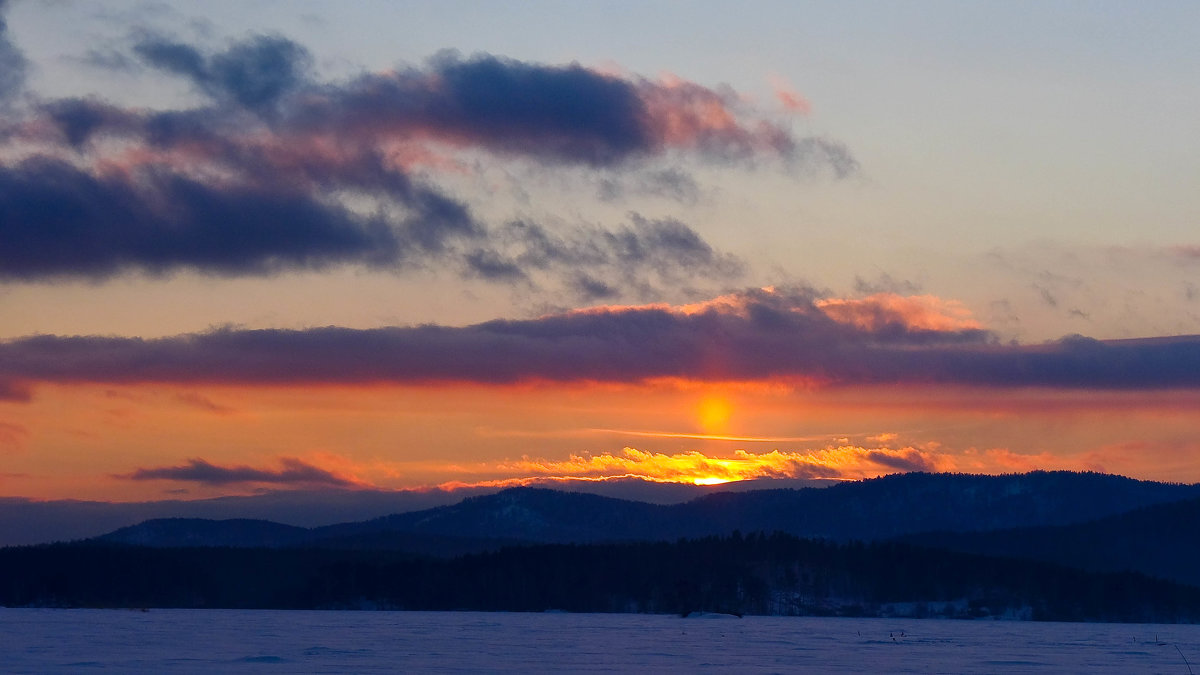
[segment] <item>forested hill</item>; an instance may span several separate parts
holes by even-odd
[[[1016,528],[985,532],[944,532],[909,535],[902,540],[930,547],[988,555],[999,555],[1051,562],[1087,570],[1107,572],[1129,570],[1200,587],[1200,498],[1151,506],[1085,523],[1046,527]]]
[[[690,613],[695,611],[741,614],[889,616],[1151,622],[1200,621],[1200,590],[1138,575],[1088,573],[1043,563],[937,551],[895,543],[849,544],[801,539],[780,533],[665,542],[511,547],[496,552],[445,559],[423,558],[395,552],[318,549],[154,548],[107,544],[66,544],[0,549],[0,606],[385,609]]]
[[[1009,476],[906,474],[830,487],[713,494],[678,505],[660,505],[543,489],[519,488],[467,499],[457,504],[329,527],[300,528],[259,520],[154,519],[87,542],[0,549],[0,604],[25,606],[354,608],[614,611],[984,617],[1122,621],[1200,621],[1200,588],[1194,570],[1200,569],[1200,540],[1193,531],[1200,520],[1200,488],[1087,473],[1036,472]],[[1159,581],[1126,568],[1170,578]],[[887,539],[908,535],[913,543]]]
[[[455,554],[472,548],[463,542],[475,542],[479,551],[514,542],[555,543],[676,539],[742,532],[779,532],[838,540],[873,540],[931,531],[961,532],[1080,523],[1141,508],[1200,496],[1200,486],[1157,483],[1095,473],[1035,472],[1000,476],[910,473],[822,488],[783,489],[709,495],[681,504],[667,506],[537,488],[513,488],[496,494],[469,498],[457,504],[388,516],[367,521],[309,529],[231,521],[169,520],[150,521],[106,535],[103,540],[151,546],[319,546],[404,549],[435,553],[440,543],[460,542],[448,551]]]

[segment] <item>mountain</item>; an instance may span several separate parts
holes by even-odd
[[[717,531],[744,530],[784,531],[801,536],[871,540],[927,531],[979,531],[1003,528],[1065,524],[1084,522],[1150,505],[1200,497],[1200,486],[1153,482],[1091,472],[1037,471],[1023,474],[989,475],[909,473],[841,484],[822,490],[767,490],[740,495],[714,494],[682,505],[692,519],[712,524]]]
[[[456,503],[467,497],[498,492],[498,487],[466,486],[462,487],[401,490],[358,490],[336,489],[304,490],[276,490],[257,495],[185,500],[181,499],[140,502],[101,502],[77,500],[54,500],[44,501],[15,497],[0,497],[0,546],[27,545],[88,538],[148,520],[169,518],[232,519],[262,519],[302,527],[314,527],[373,518]],[[532,481],[533,486],[589,493],[641,502],[664,504],[680,503],[719,491],[745,491],[767,488],[828,486],[830,481],[795,479],[769,479],[742,481],[721,486],[706,486],[677,483],[663,483],[634,478],[593,481],[546,478]]]
[[[0,548],[0,604],[19,606],[101,606],[450,609],[756,613],[1163,622],[1200,620],[1200,486],[1156,483],[1092,473],[1037,472],[1005,476],[905,474],[823,488],[777,489],[709,494],[681,504],[656,504],[540,488],[515,488],[467,498],[457,503],[354,522],[305,528],[263,520],[154,519],[90,540],[68,544]]]
[[[1151,506],[1089,522],[1062,526],[1016,528],[985,532],[940,532],[909,535],[900,540],[913,544],[961,552],[1044,561],[1097,572],[1118,572],[1127,570],[1200,587],[1200,498]]]
[[[496,537],[446,536],[389,530],[354,532],[351,527],[328,532],[325,528],[305,528],[286,525],[264,520],[238,519],[216,520],[184,518],[151,519],[90,539],[84,543],[111,544],[149,548],[244,548],[249,549],[316,548],[353,551],[394,551],[434,557],[451,557],[471,553],[494,550],[522,542]]]
[[[277,548],[301,544],[309,538],[310,529],[282,524],[264,520],[240,519],[215,520],[188,518],[150,519],[133,526],[125,527],[97,538],[97,541],[135,546],[174,547],[256,547]]]
[[[673,539],[761,531],[840,540],[877,540],[930,531],[962,532],[1081,523],[1147,506],[1200,497],[1200,486],[1157,483],[1095,473],[1036,472],[999,476],[909,473],[821,488],[782,489],[710,494],[681,504],[662,505],[539,488],[514,488],[466,499],[456,504],[293,532],[272,546],[343,546],[404,550],[405,538],[399,535],[441,538],[442,543],[459,542],[458,550],[469,550],[468,539],[488,550],[501,542],[558,543]],[[219,527],[208,528],[184,522],[157,524],[138,536],[141,545],[170,545],[187,538],[198,544],[244,546],[257,545],[238,532],[222,535]],[[171,533],[172,526],[186,531]],[[408,542],[430,542],[420,538]]]
[[[143,502],[102,502],[78,500],[60,500],[40,501],[23,498],[0,498],[0,546],[27,545],[88,538],[151,519],[188,518],[215,520],[240,519],[262,519],[302,527],[310,527],[377,517],[382,515],[455,503],[470,495],[492,492],[496,489],[469,488],[455,491],[437,489],[399,491],[327,489],[319,490],[280,490],[252,496],[231,496],[208,499],[184,500],[178,499]]]
[[[494,536],[544,543],[675,539],[742,532],[766,531],[839,540],[874,540],[927,531],[975,531],[1011,527],[1053,525],[1083,522],[1149,505],[1200,496],[1200,486],[1157,483],[1095,473],[1037,472],[1000,476],[912,473],[842,484],[833,487],[717,493],[674,505],[657,505],[535,488],[516,488],[464,500],[458,504],[379,518],[371,521],[320,528],[321,535],[398,531],[454,536]]]

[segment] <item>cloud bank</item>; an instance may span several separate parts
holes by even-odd
[[[768,478],[817,479],[857,479],[896,472],[937,470],[941,459],[936,454],[914,448],[868,448],[844,445],[817,450],[797,452],[774,450],[765,454],[738,450],[729,457],[711,457],[696,451],[675,454],[653,453],[626,447],[619,453],[575,455],[560,461],[529,457],[500,465],[501,470],[536,478],[585,479],[639,478],[655,481],[707,484]],[[515,481],[532,482],[527,477]]]
[[[662,378],[721,381],[796,378],[816,385],[945,384],[992,387],[1045,387],[1115,389],[1200,388],[1200,337],[1102,341],[1074,335],[1053,343],[1025,346],[1001,343],[954,312],[938,323],[929,316],[938,303],[877,297],[870,313],[861,300],[847,314],[846,305],[830,304],[808,288],[750,290],[690,306],[653,305],[600,307],[528,320],[500,320],[462,327],[432,325],[363,329],[330,327],[301,330],[239,330],[231,328],[158,339],[103,337],[32,336],[0,343],[0,390],[25,391],[38,382],[122,382],[221,383],[254,385],[464,382],[496,385],[532,381],[575,382],[641,382]]]
[[[238,484],[257,484],[337,488],[358,487],[360,483],[294,458],[281,458],[279,469],[254,468],[249,466],[218,466],[197,457],[180,466],[140,468],[130,473],[115,477],[138,481],[167,480],[193,482],[214,486],[222,486]]]
[[[631,217],[620,227],[536,222],[485,223],[440,180],[479,161],[522,161],[546,171],[568,165],[615,175],[683,154],[697,161],[733,166],[769,160],[787,169],[821,170],[843,178],[857,167],[846,148],[829,140],[798,137],[750,107],[735,93],[674,78],[658,80],[604,73],[578,64],[546,65],[481,54],[439,53],[422,66],[364,73],[344,81],[323,81],[314,73],[314,58],[304,46],[279,35],[254,35],[216,51],[159,35],[139,35],[116,65],[151,70],[188,82],[202,102],[194,107],[162,110],[131,108],[98,97],[34,100],[0,127],[0,281],[30,282],[74,278],[102,280],[131,271],[161,276],[185,269],[226,276],[261,275],[350,264],[394,271],[435,264],[472,278],[529,285],[536,278],[550,278],[589,299],[631,292],[642,297],[679,279],[734,279],[743,268],[679,220]],[[23,59],[0,25],[0,98],[20,88]]]

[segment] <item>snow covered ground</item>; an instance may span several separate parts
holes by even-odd
[[[981,621],[699,616],[687,618],[641,615],[301,611],[0,609],[0,673],[66,673],[108,671],[127,673],[221,673],[526,672],[798,672],[987,673],[1200,673],[1200,626],[1178,625],[1044,623]]]

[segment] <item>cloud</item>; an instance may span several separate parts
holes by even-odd
[[[850,324],[874,333],[893,329],[907,331],[916,328],[939,332],[971,330],[981,330],[982,324],[970,317],[970,311],[957,301],[944,300],[933,295],[907,296],[884,292],[860,299],[848,299],[838,298],[818,300],[815,304],[827,315],[838,322]]]
[[[770,78],[772,88],[776,99],[785,109],[791,112],[799,114],[806,115],[811,112],[811,104],[784,79],[778,75]]]
[[[686,281],[700,278],[730,280],[742,275],[746,265],[736,257],[716,251],[690,227],[675,219],[647,219],[634,212],[625,227],[611,230],[592,226],[550,229],[529,221],[513,221],[493,232],[487,248],[476,249],[466,259],[469,272],[484,278],[517,282],[529,282],[537,275],[549,272],[567,278],[578,295],[589,301],[607,299],[628,292],[644,297],[657,295],[657,288],[677,287]]]
[[[620,453],[570,455],[568,459],[560,461],[527,457],[500,465],[498,470],[543,479],[547,477],[585,479],[638,478],[655,481],[705,484],[766,478],[819,479],[858,479],[899,472],[931,471],[946,465],[947,460],[930,451],[913,448],[870,448],[842,445],[806,451],[773,451],[760,454],[737,449],[731,456],[709,456],[697,451],[672,454],[653,453],[627,447]]]
[[[364,329],[330,327],[301,330],[239,330],[231,328],[158,339],[36,336],[0,342],[0,380],[29,386],[38,382],[150,382],[279,385],[284,384],[465,382],[499,384],[535,381],[638,382],[663,378],[729,381],[796,379],[822,385],[925,384],[1103,389],[1200,388],[1200,336],[1103,341],[1077,336],[1039,345],[1001,344],[954,313],[939,324],[922,315],[912,324],[903,323],[904,315],[883,324],[860,324],[826,312],[819,297],[808,288],[751,290],[688,306],[653,305],[601,307],[527,320],[499,320],[461,327],[431,325]],[[922,300],[924,309],[938,306]]]
[[[220,415],[227,415],[236,411],[232,408],[216,403],[204,395],[194,392],[187,392],[178,394],[174,397],[176,401],[185,405],[207,412]]]
[[[1168,249],[1170,255],[1182,262],[1191,262],[1200,261],[1200,245],[1178,245]]]
[[[929,453],[909,447],[897,450],[883,449],[874,449],[866,451],[864,456],[868,460],[881,466],[905,472],[914,472],[918,471],[933,472],[938,470],[938,464]]]
[[[27,62],[23,54],[10,40],[5,15],[9,4],[9,0],[0,0],[0,106],[12,98],[23,89],[27,67]]]
[[[469,226],[450,218],[423,218],[419,229],[399,230],[373,217],[361,217],[340,206],[315,199],[310,195],[245,186],[217,187],[177,174],[143,174],[134,179],[121,175],[95,176],[60,160],[34,159],[0,170],[0,248],[0,279],[26,280],[69,275],[103,279],[132,266],[159,274],[182,266],[220,273],[263,273],[285,268],[321,268],[338,262],[359,261],[379,266],[396,264],[416,250],[434,248],[450,233],[469,231]]]
[[[19,382],[0,376],[0,402],[8,401],[11,402],[26,402],[30,401],[32,395],[30,389],[26,384]]]
[[[254,35],[216,51],[157,35],[141,35],[120,67],[136,61],[189,82],[204,99],[198,106],[172,110],[130,108],[95,97],[38,101],[0,125],[0,149],[12,149],[0,170],[0,280],[29,282],[71,277],[100,280],[131,271],[164,275],[184,268],[219,275],[257,275],[349,264],[392,270],[436,262],[489,281],[529,280],[532,268],[587,297],[606,297],[627,289],[650,289],[646,276],[663,268],[678,275],[685,260],[716,263],[687,276],[723,277],[731,262],[676,220],[652,220],[614,228],[540,224],[553,251],[505,226],[478,222],[470,207],[437,182],[447,169],[470,172],[477,162],[520,160],[547,172],[566,165],[609,174],[610,198],[622,190],[692,200],[699,190],[689,173],[653,164],[686,154],[707,162],[770,160],[788,168],[848,175],[856,164],[843,146],[823,139],[800,138],[746,105],[732,89],[707,87],[671,76],[660,80],[608,74],[576,64],[546,65],[481,54],[440,53],[422,66],[367,73],[337,83],[318,80],[307,48],[279,35]],[[588,258],[608,261],[571,270],[550,260]]]
[[[148,37],[135,44],[134,52],[150,65],[189,79],[200,89],[219,100],[226,100],[261,114],[270,114],[279,100],[308,81],[313,59],[306,48],[288,39],[278,36],[256,35],[212,56],[206,56],[193,46],[156,37]]]
[[[295,458],[280,458],[280,469],[266,469],[247,466],[219,466],[194,457],[181,466],[146,468],[139,468],[129,474],[119,475],[114,477],[137,481],[156,480],[169,480],[200,483],[207,485],[220,486],[243,483],[250,484],[297,485],[312,487],[360,487],[358,482],[312,465]]]
[[[601,179],[598,183],[597,193],[600,199],[607,202],[619,202],[629,195],[650,196],[668,199],[685,204],[695,204],[700,198],[701,188],[692,175],[677,168],[668,168],[629,175],[614,174]]]
[[[617,77],[576,64],[547,66],[482,53],[466,58],[451,50],[437,54],[424,66],[363,74],[344,83],[323,83],[312,78],[310,53],[302,46],[280,36],[259,36],[236,43],[223,52],[208,54],[197,47],[159,37],[144,38],[133,47],[137,56],[149,65],[184,78],[212,100],[213,105],[188,111],[189,124],[170,130],[171,115],[148,113],[144,128],[95,128],[94,133],[121,133],[169,144],[194,140],[193,131],[217,129],[246,109],[268,119],[270,133],[294,143],[332,137],[355,150],[406,143],[478,148],[493,153],[551,163],[603,167],[656,156],[673,149],[698,151],[703,157],[718,160],[773,156],[795,162],[825,163],[841,176],[855,164],[843,146],[828,140],[795,137],[790,131],[749,109],[732,89],[714,89],[671,76],[658,81],[635,76]],[[158,136],[148,133],[158,125]]]
[[[880,273],[873,281],[857,275],[855,277],[854,289],[856,293],[871,295],[883,293],[890,293],[907,296],[918,294],[922,289],[920,284],[904,279],[897,279],[886,273]]]

